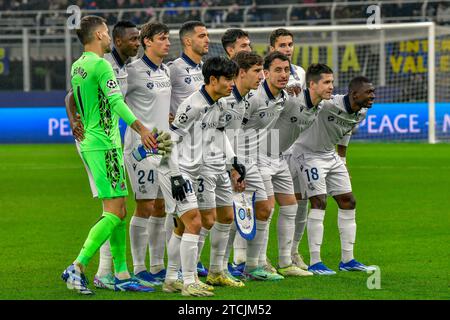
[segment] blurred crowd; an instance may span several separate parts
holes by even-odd
[[[293,9],[290,18],[292,24],[329,24],[331,17],[331,6],[315,6],[315,4],[337,2],[341,5],[336,7],[335,18],[344,23],[350,23],[358,17],[364,19],[368,16],[367,5],[353,5],[351,0],[266,0],[129,0],[51,0],[47,1],[35,0],[0,0],[0,11],[39,10],[65,10],[70,4],[75,4],[84,9],[121,9],[128,8],[132,9],[143,8],[141,10],[126,14],[123,18],[131,20],[135,23],[139,24],[158,19],[158,8],[164,8],[163,23],[176,24],[189,20],[203,20],[213,27],[220,26],[240,26],[245,21],[248,25],[263,26],[274,24],[278,24],[286,19],[286,9],[266,8],[260,6],[265,5],[288,4],[304,4],[308,6],[298,6]],[[383,18],[391,18],[389,22],[408,20],[408,17],[421,17],[423,2],[418,0],[414,3],[407,3],[403,0],[397,0],[393,3],[383,4],[381,14]],[[450,1],[428,2],[426,15],[440,24],[450,24]],[[110,24],[116,23],[117,16],[112,14],[103,14]],[[244,21],[244,11],[248,7],[246,20]],[[204,7],[212,8],[203,12]]]

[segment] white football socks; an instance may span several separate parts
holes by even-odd
[[[100,248],[100,256],[98,269],[97,274],[98,277],[102,277],[106,276],[111,273],[112,273],[112,257],[110,249],[110,243],[108,239]]]
[[[355,209],[351,210],[338,209],[338,226],[340,235],[341,247],[341,256],[342,262],[346,263],[354,258],[353,251],[355,241],[356,237],[356,221],[355,217],[356,211]]]
[[[166,239],[164,226],[166,218],[164,217],[157,217],[151,216],[148,220],[149,246],[150,268],[150,273],[157,273],[163,269],[164,269],[164,261],[165,243]]]
[[[229,258],[230,258],[231,249],[233,245],[237,230],[237,228],[235,223],[234,221],[231,225],[229,233],[229,235],[225,252],[224,256],[223,265],[223,270],[226,271],[228,267]]]
[[[174,229],[174,218],[173,214],[171,214],[167,213],[166,215],[164,228],[165,230],[166,241],[166,245],[168,245],[169,241]]]
[[[234,240],[233,247],[233,260],[235,264],[239,264],[244,262],[246,261],[246,257],[247,241],[238,233],[237,233]]]
[[[272,219],[274,212],[274,208],[272,208],[268,219],[267,222],[266,230],[264,234],[263,244],[262,245],[259,256],[259,260],[258,265],[261,266],[265,266],[267,261],[267,254],[266,256],[269,238],[270,228],[270,223]]]
[[[168,263],[167,266],[166,278],[165,279],[169,282],[174,281],[178,279],[178,272],[181,266],[180,246],[182,237],[174,233],[173,232],[171,236],[167,246]]]
[[[198,261],[196,262],[200,261],[201,257],[201,254],[207,237],[210,231],[210,230],[207,229],[203,227],[201,227],[198,243],[198,251],[197,253]]]
[[[148,234],[147,229],[148,219],[135,216],[133,216],[130,221],[130,243],[134,269],[134,274],[141,272],[146,270],[145,262],[146,252],[148,240]]]
[[[198,246],[199,235],[184,233],[182,237],[180,247],[181,263],[183,280],[185,285],[187,285],[195,282],[195,275],[197,272],[196,266],[197,262],[197,258]]]
[[[324,229],[323,224],[325,214],[325,210],[315,209],[311,209],[309,213],[307,224],[308,238],[309,247],[310,253],[310,265],[313,265],[321,261],[320,252],[322,242],[323,238],[323,233]]]
[[[291,255],[298,253],[298,250],[299,244],[303,236],[306,225],[307,219],[308,204],[308,200],[298,200],[297,203],[298,203],[298,207],[296,216],[295,221],[295,228],[292,247],[291,250]]]
[[[262,246],[264,242],[265,233],[267,228],[267,221],[264,221],[256,219],[256,232],[255,236],[252,240],[248,240],[247,247],[247,256],[245,268],[246,271],[251,271],[258,267],[259,258],[259,254]]]
[[[280,268],[288,267],[288,266],[292,265],[291,251],[293,239],[295,228],[295,221],[297,210],[298,205],[297,204],[293,205],[285,206],[280,206],[279,211],[278,222],[277,226],[278,248],[278,264]]]
[[[220,273],[222,270],[225,253],[231,226],[231,224],[223,224],[216,221],[213,226],[211,230],[211,235],[210,242],[211,240],[210,261],[210,272],[215,273]]]

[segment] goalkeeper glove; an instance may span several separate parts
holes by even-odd
[[[238,161],[237,157],[234,157],[233,160],[232,165],[233,169],[234,169],[237,171],[240,176],[240,178],[236,181],[241,182],[245,179],[246,171],[246,170],[245,166]]]
[[[177,175],[179,176],[174,176],[170,178],[171,181],[172,197],[178,201],[183,201],[186,197],[185,190],[187,187],[187,183],[181,175]]]

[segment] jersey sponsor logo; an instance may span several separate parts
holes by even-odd
[[[109,89],[113,89],[117,87],[118,85],[116,81],[111,79],[107,81],[107,84],[106,84]]]
[[[190,78],[192,77],[186,77],[184,80],[185,83],[187,84],[191,84],[192,79]]]
[[[156,87],[157,88],[167,88],[171,87],[171,83],[169,79],[168,81],[151,81],[147,83],[147,88],[151,90]]]
[[[187,122],[188,118],[187,114],[185,113],[181,113],[178,118],[178,120],[180,123],[184,123]]]
[[[203,129],[208,129],[215,128],[219,125],[218,124],[217,122],[207,122],[209,123],[202,122],[201,127]]]

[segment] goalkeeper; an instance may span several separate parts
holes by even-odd
[[[97,16],[86,16],[81,21],[77,34],[84,47],[84,51],[81,57],[72,65],[71,80],[76,106],[85,130],[85,137],[80,145],[82,156],[93,176],[98,192],[98,197],[103,203],[103,213],[97,223],[92,227],[84,244],[78,256],[73,263],[63,272],[62,277],[69,289],[73,289],[82,294],[93,294],[91,290],[87,288],[87,282],[84,272],[91,259],[103,243],[109,238],[115,269],[115,291],[129,291],[152,292],[153,288],[141,285],[137,280],[131,278],[127,268],[126,257],[126,242],[125,197],[128,193],[126,183],[118,122],[119,116],[140,135],[142,143],[149,149],[157,148],[157,143],[153,135],[134,115],[125,103],[111,65],[103,57],[104,53],[109,52],[111,39],[104,19]]]

